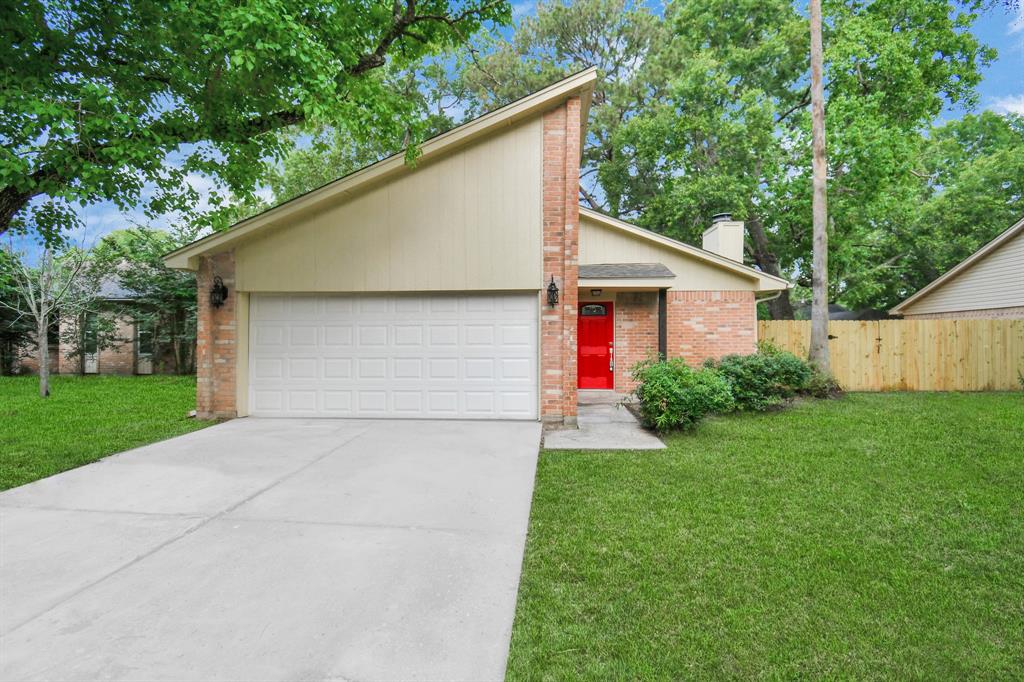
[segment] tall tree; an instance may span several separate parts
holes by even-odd
[[[383,76],[388,69],[402,70],[426,57],[461,45],[485,22],[511,20],[508,0],[391,0],[315,2],[308,0],[251,0],[242,4],[225,0],[19,0],[0,9],[0,111],[0,232],[32,226],[52,241],[74,225],[74,204],[110,200],[122,208],[143,204],[150,213],[192,210],[200,196],[187,181],[195,173],[205,175],[240,198],[251,196],[269,160],[286,149],[279,132],[299,123],[325,124],[344,130],[360,141],[406,136],[415,143],[421,135],[421,122],[401,93],[389,89]],[[153,197],[144,202],[145,188],[154,187]]]
[[[810,30],[810,50],[811,84],[810,88],[812,140],[812,183],[813,187],[812,212],[813,247],[811,329],[809,348],[809,361],[826,374],[830,373],[830,358],[828,338],[829,304],[827,206],[827,162],[825,142],[825,102],[823,78],[822,0],[810,0],[809,26]]]
[[[727,209],[747,222],[746,258],[762,270],[794,279],[802,292],[811,287],[812,146],[806,16],[787,0],[677,0],[665,8],[673,39],[643,64],[642,80],[662,83],[665,95],[625,122],[616,133],[616,147],[628,150],[647,175],[642,187],[623,182],[635,219],[651,229],[695,243],[711,214]],[[895,200],[892,185],[910,190],[915,153],[924,132],[947,103],[973,103],[981,66],[995,55],[968,30],[983,4],[935,0],[863,3],[850,0],[823,5],[824,56],[823,83],[828,96],[829,227],[831,231],[830,272],[858,274],[889,241],[883,231]],[[769,304],[773,318],[794,316],[787,293]],[[830,276],[831,297],[841,294],[842,284]],[[628,166],[617,172],[627,178],[636,172]]]
[[[196,233],[194,229],[177,230],[172,232],[140,226],[108,234],[90,253],[90,269],[115,277],[121,287],[133,294],[132,300],[109,312],[131,319],[152,338],[154,365],[164,370],[170,369],[179,374],[192,374],[195,368],[196,318],[197,297],[195,273],[170,270],[163,262],[163,255],[194,240]],[[171,366],[161,365],[166,357],[170,358]]]
[[[275,203],[283,202],[322,186],[393,154],[400,153],[409,141],[406,133],[392,137],[381,135],[369,140],[357,138],[347,129],[330,126],[315,127],[306,126],[291,137],[291,148],[268,174],[268,181]],[[398,92],[417,114],[424,137],[429,137],[446,131],[457,124],[448,113],[443,100],[451,98],[445,70],[440,64],[426,64],[423,69],[388,75],[391,91]],[[438,83],[440,79],[444,84],[424,88],[424,83]]]
[[[841,252],[839,267],[829,267],[836,300],[849,308],[886,310],[927,284],[1024,216],[1024,116],[985,112],[938,124],[922,135],[908,155],[907,173],[892,177],[875,209],[861,213],[876,229],[859,234],[866,240],[831,241],[832,253]]]
[[[464,50],[456,78],[440,87],[460,99],[467,118],[508,103],[572,73],[594,65],[598,71],[581,171],[581,200],[591,207],[616,216],[632,210],[623,202],[628,193],[616,183],[604,182],[599,176],[612,166],[632,168],[632,176],[619,180],[637,188],[645,182],[642,159],[621,158],[631,150],[613,144],[616,129],[659,96],[663,86],[656,79],[641,80],[637,77],[648,56],[659,51],[669,36],[666,24],[646,4],[631,0],[545,0],[536,4],[536,15],[522,18],[510,40],[489,33],[481,36]]]
[[[95,301],[98,290],[98,282],[89,275],[87,255],[79,249],[69,249],[56,254],[48,246],[43,252],[38,265],[32,267],[13,255],[10,259],[15,265],[12,275],[12,285],[17,295],[16,299],[10,302],[0,299],[0,303],[17,314],[26,316],[34,322],[39,370],[39,393],[44,399],[50,395],[49,374],[49,345],[46,340],[50,326],[57,314],[66,319],[79,319]]]

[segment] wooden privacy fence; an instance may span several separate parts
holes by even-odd
[[[844,389],[859,391],[975,391],[1019,389],[1018,372],[1024,371],[1024,320],[966,319],[925,319],[921,320],[833,321],[829,324],[831,368],[834,376]],[[807,357],[810,334],[810,321],[779,320],[758,322],[758,339],[772,343],[801,357]]]

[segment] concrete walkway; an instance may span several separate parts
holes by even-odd
[[[504,675],[541,430],[537,423],[485,422],[280,420],[242,419],[132,451],[0,494],[0,680],[498,680]]]
[[[548,449],[613,450],[664,449],[665,445],[659,438],[643,428],[629,410],[621,404],[623,396],[612,391],[580,390],[579,394],[578,413],[578,428],[562,428],[545,431],[544,447]]]

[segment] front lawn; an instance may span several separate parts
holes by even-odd
[[[33,376],[0,377],[0,491],[91,462],[114,453],[202,428],[209,423],[187,418],[187,413],[195,408],[195,377],[161,376],[92,376],[88,377],[62,376],[52,378],[51,396],[45,400],[38,397],[38,378]]]
[[[1015,678],[1024,672],[1024,393],[998,394],[851,394],[841,400],[803,403],[781,413],[736,415],[706,421],[695,434],[669,436],[666,451],[624,453],[554,451],[541,453],[508,670],[509,679],[860,678]]]

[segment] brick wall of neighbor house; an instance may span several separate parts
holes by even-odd
[[[690,366],[697,366],[709,357],[718,358],[732,353],[747,354],[756,351],[756,305],[753,291],[669,291],[667,301],[667,350],[669,357],[683,357]]]
[[[32,344],[26,344],[17,349],[17,359],[14,364],[14,372],[18,374],[38,374],[39,367],[38,356],[38,349]],[[51,374],[59,373],[60,369],[59,364],[59,346],[51,344],[49,348],[49,365]]]
[[[636,385],[631,376],[631,368],[639,361],[647,357],[650,353],[658,351],[658,292],[642,292],[632,293],[620,292],[616,297],[614,307],[615,322],[614,335],[615,362],[614,379],[615,390],[620,393],[626,393],[632,390]]]
[[[574,97],[543,116],[543,277],[541,299],[541,417],[543,421],[575,423],[577,412],[577,355],[576,351],[578,284],[579,211],[578,200],[580,140],[580,98]],[[560,291],[558,307],[552,309],[547,305],[546,289],[553,276]]]
[[[98,374],[130,375],[135,373],[134,323],[129,317],[118,317],[116,321],[115,338],[109,346],[98,350]],[[62,374],[77,374],[81,372],[81,355],[72,355],[73,345],[69,339],[69,335],[74,334],[77,324],[76,320],[61,320],[61,338],[58,350],[58,371]]]
[[[233,251],[220,254],[202,257],[197,273],[198,300],[196,361],[197,379],[197,417],[203,419],[236,417],[236,352],[237,336],[236,317],[235,264]],[[229,290],[226,302],[219,308],[214,308],[209,301],[209,294],[214,278],[219,275]]]
[[[132,320],[122,317],[118,319],[115,333],[118,340],[112,347],[104,349],[99,352],[99,372],[105,374],[132,375],[135,371],[135,351],[134,344],[135,326]]]
[[[76,374],[81,372],[81,358],[71,354],[73,350],[73,345],[67,340],[77,333],[78,323],[77,319],[67,318],[62,318],[60,322],[60,341],[57,349],[58,361],[58,372],[61,374]]]
[[[908,320],[915,319],[1024,319],[1024,306],[1002,308],[947,312],[926,313],[916,314],[904,314],[903,318]]]

